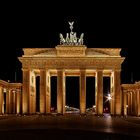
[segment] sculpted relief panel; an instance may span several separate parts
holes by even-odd
[[[52,69],[57,68],[97,68],[106,69],[115,68],[120,69],[121,64],[122,60],[120,59],[113,59],[112,61],[109,59],[77,59],[79,58],[71,59],[64,59],[66,60],[59,58],[61,59],[55,59],[33,60],[23,60],[22,65],[23,63],[23,68],[54,68]]]

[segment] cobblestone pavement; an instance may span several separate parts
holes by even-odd
[[[26,116],[6,115],[0,116],[0,140],[3,139],[10,139],[8,138],[14,139],[21,138],[25,139],[26,136],[28,138],[27,139],[31,137],[37,139],[44,138],[42,137],[47,137],[51,139],[62,138],[66,139],[75,138],[75,139],[79,138],[83,139],[92,137],[104,139],[110,138],[110,139],[114,138],[119,139],[125,139],[129,138],[136,139],[140,139],[140,117],[121,117],[115,116],[117,117],[112,117],[109,115],[100,116],[90,115],[82,116],[78,114],[74,114],[60,115],[52,114],[54,115],[38,115]]]

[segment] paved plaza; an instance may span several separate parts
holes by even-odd
[[[3,139],[35,139],[43,139],[45,136],[45,139],[89,139],[93,138],[100,139],[129,139],[127,138],[134,139],[140,139],[140,117],[129,117],[131,116],[123,117],[112,117],[109,115],[105,114],[104,116],[100,116],[90,115],[82,116],[78,114],[71,114],[61,115],[54,114],[50,115],[38,115],[26,116],[6,115],[0,116],[0,140]]]

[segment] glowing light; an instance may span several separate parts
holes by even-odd
[[[110,101],[112,98],[110,94],[109,93],[107,99]]]
[[[109,95],[105,96],[106,100],[105,102],[112,100],[112,98],[111,94],[107,94]]]
[[[93,108],[96,108],[96,105],[93,105]]]

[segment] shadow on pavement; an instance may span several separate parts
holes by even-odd
[[[120,134],[115,134],[99,132],[88,131],[74,130],[54,130],[56,129],[50,130],[51,129],[47,130],[38,130],[34,129],[36,130],[26,130],[8,131],[1,131],[0,134],[0,140],[29,140],[27,139],[34,140],[39,140],[43,139],[52,140],[85,140],[93,140],[91,139],[98,140],[131,140],[139,140],[140,138],[140,137],[124,135]]]

